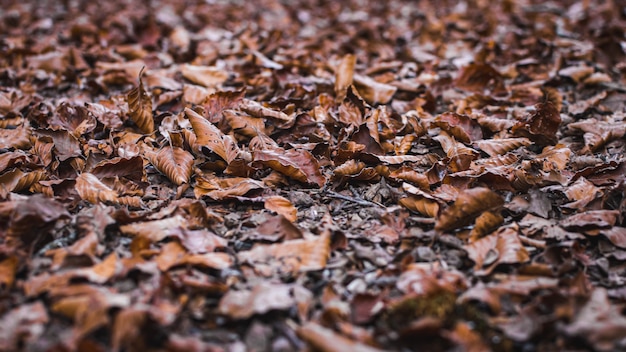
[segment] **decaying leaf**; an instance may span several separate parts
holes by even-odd
[[[152,113],[152,100],[150,96],[143,86],[142,75],[140,72],[138,80],[139,82],[138,86],[131,90],[126,97],[129,109],[129,116],[138,127],[143,134],[151,134],[154,130],[154,121]]]
[[[312,238],[292,240],[277,244],[267,245],[257,245],[249,251],[239,252],[238,255],[239,259],[253,265],[278,265],[277,269],[281,271],[295,272],[302,271],[314,271],[323,269],[326,265],[330,251],[330,237],[326,234]]]
[[[528,138],[540,146],[551,145],[555,144],[557,140],[556,134],[561,123],[561,119],[559,111],[553,103],[548,101],[543,103],[539,103],[535,105],[535,112],[527,116],[511,128],[514,135]]]
[[[262,165],[273,169],[283,174],[300,182],[321,187],[326,183],[326,178],[322,175],[319,163],[311,153],[305,150],[301,150],[291,149],[284,152],[267,150],[260,150],[254,151],[253,156],[254,163]]]
[[[338,352],[343,351],[366,352],[380,352],[383,350],[355,341],[351,340],[333,331],[315,323],[310,322],[299,328],[297,332],[300,337],[317,350],[325,352]]]
[[[497,155],[503,155],[511,151],[524,146],[528,146],[532,144],[530,140],[526,138],[504,138],[502,139],[496,139],[482,140],[473,142],[473,144],[481,150],[493,157]]]
[[[476,275],[487,275],[497,266],[501,264],[514,264],[523,263],[529,260],[530,256],[520,240],[516,230],[512,228],[507,228],[482,238],[464,247],[468,254],[475,264],[474,268]]]
[[[228,163],[232,162],[239,154],[239,149],[237,145],[230,137],[223,134],[216,126],[194,111],[188,108],[185,109],[185,114],[190,121],[196,137],[194,149],[200,151],[205,148],[219,156],[223,160]]]
[[[194,158],[190,153],[181,148],[166,146],[156,153],[150,153],[148,156],[151,162],[157,169],[168,177],[174,184],[179,185],[189,182],[193,171]]]
[[[180,67],[183,77],[188,80],[194,83],[201,85],[205,87],[214,87],[220,85],[225,82],[229,78],[228,73],[223,70],[216,67],[191,65],[189,64],[185,64]]]
[[[93,174],[85,172],[79,175],[76,180],[76,185],[75,187],[78,194],[81,198],[88,201],[93,204],[104,202],[116,203],[118,200],[118,193],[103,183]]]
[[[283,197],[279,196],[271,196],[265,198],[264,205],[266,209],[270,210],[282,215],[291,222],[295,222],[297,219],[297,210],[291,202],[287,199]]]
[[[335,71],[335,93],[337,101],[341,101],[345,98],[348,87],[352,84],[354,75],[354,69],[356,62],[356,55],[349,54],[343,57],[339,65]]]
[[[306,289],[301,286],[295,285],[262,283],[255,286],[250,290],[234,291],[230,291],[220,300],[218,312],[233,319],[244,319],[249,318],[255,314],[264,314],[273,310],[287,310],[293,307],[305,304],[308,305],[312,297],[311,293]]]
[[[607,296],[607,291],[603,288],[596,288],[592,293],[587,303],[577,313],[572,322],[564,327],[564,332],[571,336],[576,336],[585,340],[593,346],[597,351],[609,351],[617,349],[616,343],[621,340],[626,332],[626,318],[621,314],[621,310],[614,306],[609,300]]]
[[[459,195],[454,204],[443,210],[438,217],[434,228],[440,231],[450,231],[469,224],[477,217],[484,212],[502,206],[504,203],[503,199],[496,193],[487,188],[478,187],[462,191]]]

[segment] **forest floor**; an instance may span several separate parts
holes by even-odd
[[[626,350],[626,21],[626,1],[287,1],[129,1],[0,1],[0,351],[483,351]]]

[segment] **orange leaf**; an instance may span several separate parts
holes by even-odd
[[[134,123],[138,126],[142,133],[149,134],[154,131],[154,122],[152,112],[152,101],[150,96],[144,88],[141,78],[142,72],[139,75],[139,85],[129,92],[126,97],[129,108],[129,114]]]
[[[439,216],[435,225],[435,229],[439,231],[450,231],[469,224],[484,211],[491,210],[504,204],[503,200],[499,195],[487,188],[477,187],[461,192],[453,205],[443,210]]]
[[[194,158],[190,153],[181,148],[166,146],[157,153],[150,153],[148,156],[151,162],[159,171],[167,176],[174,184],[179,185],[184,183],[188,183],[193,171]]]
[[[266,209],[270,210],[282,215],[290,221],[294,223],[297,219],[297,210],[293,204],[287,199],[283,197],[279,196],[271,196],[265,198],[264,205]]]

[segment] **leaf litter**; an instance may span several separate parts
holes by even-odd
[[[626,242],[625,151],[626,18],[624,1],[489,2],[457,1],[450,3],[400,1],[282,2],[160,2],[7,2],[0,13],[0,223],[0,350],[55,351],[237,351],[244,350],[396,351],[624,350]]]

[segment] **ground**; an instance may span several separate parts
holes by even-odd
[[[0,350],[51,351],[481,351],[626,350],[626,221],[626,158],[626,1],[609,1],[243,1],[2,1],[0,28]]]

